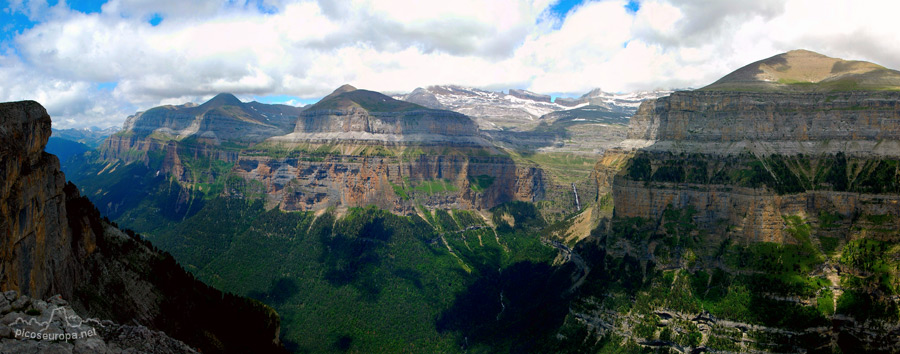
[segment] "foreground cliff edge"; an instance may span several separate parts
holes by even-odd
[[[80,196],[76,187],[66,183],[57,158],[43,151],[51,133],[49,116],[41,105],[32,101],[0,103],[0,173],[2,180],[0,197],[0,290],[5,291],[0,308],[4,316],[0,326],[0,347],[11,350],[112,351],[133,350],[155,352],[181,351],[189,346],[203,352],[283,352],[279,339],[280,320],[275,311],[256,301],[223,293],[196,280],[181,268],[169,254],[160,251],[131,232],[124,232],[101,216],[91,202]],[[109,329],[99,331],[103,341],[84,344],[77,339],[61,342],[16,338],[16,313],[25,312],[25,320],[48,321],[65,305],[82,317],[137,325],[122,332],[124,327],[107,321]],[[133,335],[139,338],[130,341],[126,338]],[[30,299],[52,299],[44,302]]]

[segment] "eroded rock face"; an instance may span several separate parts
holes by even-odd
[[[42,152],[50,134],[50,117],[40,105],[31,101],[0,104],[0,171],[2,175],[2,189],[0,193],[0,277],[0,289],[21,291],[39,297],[46,297],[56,293],[69,297],[80,275],[75,263],[83,245],[73,242],[67,226],[64,192],[65,177],[59,170],[59,161],[55,156]]]
[[[816,215],[821,211],[836,212],[847,217],[860,214],[900,216],[900,209],[896,208],[897,196],[843,189],[829,184],[816,186],[838,153],[855,158],[853,167],[834,172],[858,181],[875,170],[859,170],[866,166],[876,166],[899,155],[900,151],[895,148],[900,140],[900,94],[892,92],[824,92],[820,93],[695,91],[675,93],[671,96],[645,102],[630,122],[629,139],[646,142],[636,152],[649,162],[646,176],[638,181],[625,170],[617,171],[613,191],[617,216],[658,218],[667,207],[682,208],[693,206],[700,212],[696,219],[709,226],[726,221],[738,227],[740,238],[750,241],[793,242],[784,236],[782,215]],[[756,167],[759,178],[770,178],[771,182],[765,186],[742,186],[715,181],[713,169],[728,174],[750,173]],[[703,172],[701,178],[690,181],[688,167],[677,170],[678,176],[663,176],[672,171],[676,156],[702,161],[702,166],[721,166]],[[787,183],[799,185],[791,190],[778,190],[777,185]]]
[[[654,220],[661,219],[666,209],[693,209],[699,212],[693,219],[695,223],[726,237],[732,237],[743,242],[755,242],[798,243],[785,228],[784,217],[799,215],[805,218],[815,218],[823,211],[837,215],[846,220],[850,220],[856,215],[891,215],[896,219],[900,214],[900,195],[863,194],[850,192],[812,191],[797,194],[779,195],[762,189],[746,188],[718,185],[655,183],[649,188],[642,182],[618,178],[612,188],[616,217],[640,217]],[[727,230],[716,227],[720,225],[731,225],[734,229]],[[851,231],[842,225],[832,231]],[[868,237],[880,238],[877,233],[869,232]],[[884,228],[896,227],[891,224],[880,226]]]
[[[640,139],[658,141],[704,142],[783,141],[801,142],[814,141],[863,141],[900,140],[900,93],[890,92],[769,93],[710,91],[674,92],[671,96],[646,101],[632,118],[629,127],[628,139]]]
[[[294,131],[301,133],[348,132],[365,132],[373,134],[429,134],[453,136],[466,136],[477,135],[477,129],[468,118],[455,112],[435,110],[417,110],[396,113],[382,112],[371,112],[358,108],[352,108],[345,110],[319,110],[304,112],[299,119]]]
[[[436,208],[476,209],[489,208],[507,201],[531,201],[543,199],[545,179],[541,170],[532,166],[517,166],[511,159],[502,157],[438,156],[422,156],[406,160],[394,157],[360,156],[338,156],[325,157],[322,161],[312,161],[308,158],[278,158],[242,156],[234,169],[237,173],[249,181],[261,181],[270,201],[280,204],[285,210],[318,210],[330,207],[344,207],[373,205],[400,213],[414,212],[417,203]],[[472,186],[477,178],[488,179],[492,182],[483,189]],[[440,191],[435,191],[425,187],[435,183],[440,186]]]
[[[357,107],[343,109],[313,109],[303,112],[298,119],[293,133],[283,136],[271,137],[270,141],[283,144],[300,143],[370,143],[442,145],[453,146],[486,146],[490,144],[479,136],[478,129],[472,121],[464,115],[449,111],[423,109],[400,112],[373,112]]]

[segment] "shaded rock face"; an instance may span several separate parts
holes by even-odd
[[[264,157],[242,156],[234,169],[237,173],[248,181],[261,181],[270,201],[278,203],[286,210],[316,210],[339,206],[345,207],[375,205],[381,208],[400,213],[414,212],[418,203],[432,208],[455,209],[486,209],[507,201],[535,201],[543,198],[546,180],[541,170],[535,167],[518,166],[507,157],[424,156],[405,161],[395,157],[332,156],[320,161],[306,161],[302,158],[279,159]],[[482,190],[473,186],[476,178],[490,179],[490,184]],[[430,183],[439,183],[442,187],[437,191],[425,187]]]
[[[122,323],[136,323],[156,331],[161,330],[205,352],[277,351],[281,348],[278,340],[279,320],[274,311],[250,300],[225,295],[199,282],[177,265],[170,255],[161,253],[137,236],[128,235],[102,219],[96,208],[71,184],[66,184],[57,158],[42,151],[50,135],[50,117],[37,102],[0,103],[0,173],[3,177],[0,201],[0,291],[12,290],[34,298],[45,298],[58,294],[82,315],[99,317]],[[235,328],[227,324],[226,317],[247,321],[249,328]]]
[[[860,141],[900,140],[900,93],[892,92],[771,93],[750,92],[694,91],[673,93],[671,96],[645,102],[631,120],[628,138],[660,141],[673,140],[689,142],[790,141],[825,141],[829,140]]]
[[[146,163],[148,159],[148,153],[156,153],[165,157],[166,161],[163,172],[169,172],[177,168],[178,162],[177,152],[181,152],[197,158],[211,158],[229,162],[238,161],[239,151],[219,149],[214,144],[186,144],[171,140],[167,141],[148,139],[132,136],[114,136],[109,137],[96,152],[101,160],[113,161],[117,160],[127,163],[138,161]]]
[[[368,133],[376,135],[410,135],[423,134],[456,137],[468,136],[472,137],[478,135],[477,127],[465,116],[454,112],[434,110],[416,110],[404,112],[372,112],[359,108],[351,108],[343,110],[317,110],[303,112],[297,122],[294,132],[298,133]],[[354,135],[348,134],[349,140],[354,139]]]
[[[50,135],[50,117],[37,102],[26,101],[0,104],[0,140],[0,171],[3,185],[0,194],[0,251],[0,289],[20,291],[40,297],[46,297],[58,293],[70,297],[80,274],[75,264],[79,255],[91,248],[91,239],[81,244],[73,242],[67,226],[64,191],[65,177],[59,170],[59,161],[55,156],[44,153],[43,149]]]

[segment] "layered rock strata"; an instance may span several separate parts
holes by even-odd
[[[235,167],[235,172],[246,180],[262,182],[269,199],[287,210],[317,210],[329,207],[377,205],[382,208],[402,213],[414,211],[417,202],[435,208],[478,209],[489,208],[501,203],[515,200],[532,201],[544,198],[545,178],[541,170],[533,166],[519,166],[507,157],[433,156],[424,155],[408,159],[392,157],[338,155],[326,157],[317,161],[302,157],[294,158],[273,158],[242,155]],[[483,188],[473,186],[477,179],[489,179]],[[441,190],[435,190],[435,183],[440,186]]]

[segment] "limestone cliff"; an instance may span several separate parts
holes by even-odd
[[[50,134],[50,117],[37,102],[26,101],[0,104],[0,170],[3,185],[0,196],[0,291],[13,290],[35,298],[47,298],[59,294],[83,315],[94,316],[122,323],[136,323],[154,330],[160,330],[205,352],[235,352],[280,350],[278,335],[279,319],[273,310],[253,301],[224,294],[197,281],[176,264],[170,255],[160,252],[139,237],[122,231],[102,219],[96,208],[71,184],[67,185],[55,156],[42,152]],[[228,320],[246,321],[247,328],[235,328]]]
[[[793,154],[802,153],[835,153],[898,156],[897,143],[900,138],[900,92],[856,91],[817,93],[782,93],[726,91],[686,91],[674,93],[670,96],[645,102],[630,121],[628,139],[646,141],[653,144],[649,149],[707,152],[716,154],[740,152],[748,149],[763,153]]]
[[[298,158],[275,158],[243,155],[235,167],[235,172],[246,180],[261,182],[268,199],[287,210],[318,210],[330,207],[344,207],[374,205],[400,213],[414,212],[417,205],[446,209],[486,209],[507,201],[533,201],[544,199],[546,180],[541,170],[534,166],[520,166],[505,156],[466,156],[462,155],[436,156],[423,155],[413,157],[334,155],[318,159]]]
[[[0,167],[3,177],[0,211],[0,227],[3,231],[0,286],[4,290],[18,290],[39,297],[48,297],[58,293],[70,298],[81,275],[76,265],[77,257],[94,247],[94,240],[87,239],[82,242],[71,242],[67,228],[64,186],[66,177],[59,171],[59,162],[55,156],[44,153],[43,149],[50,135],[50,117],[40,105],[34,102],[16,102],[0,104],[0,140]]]

